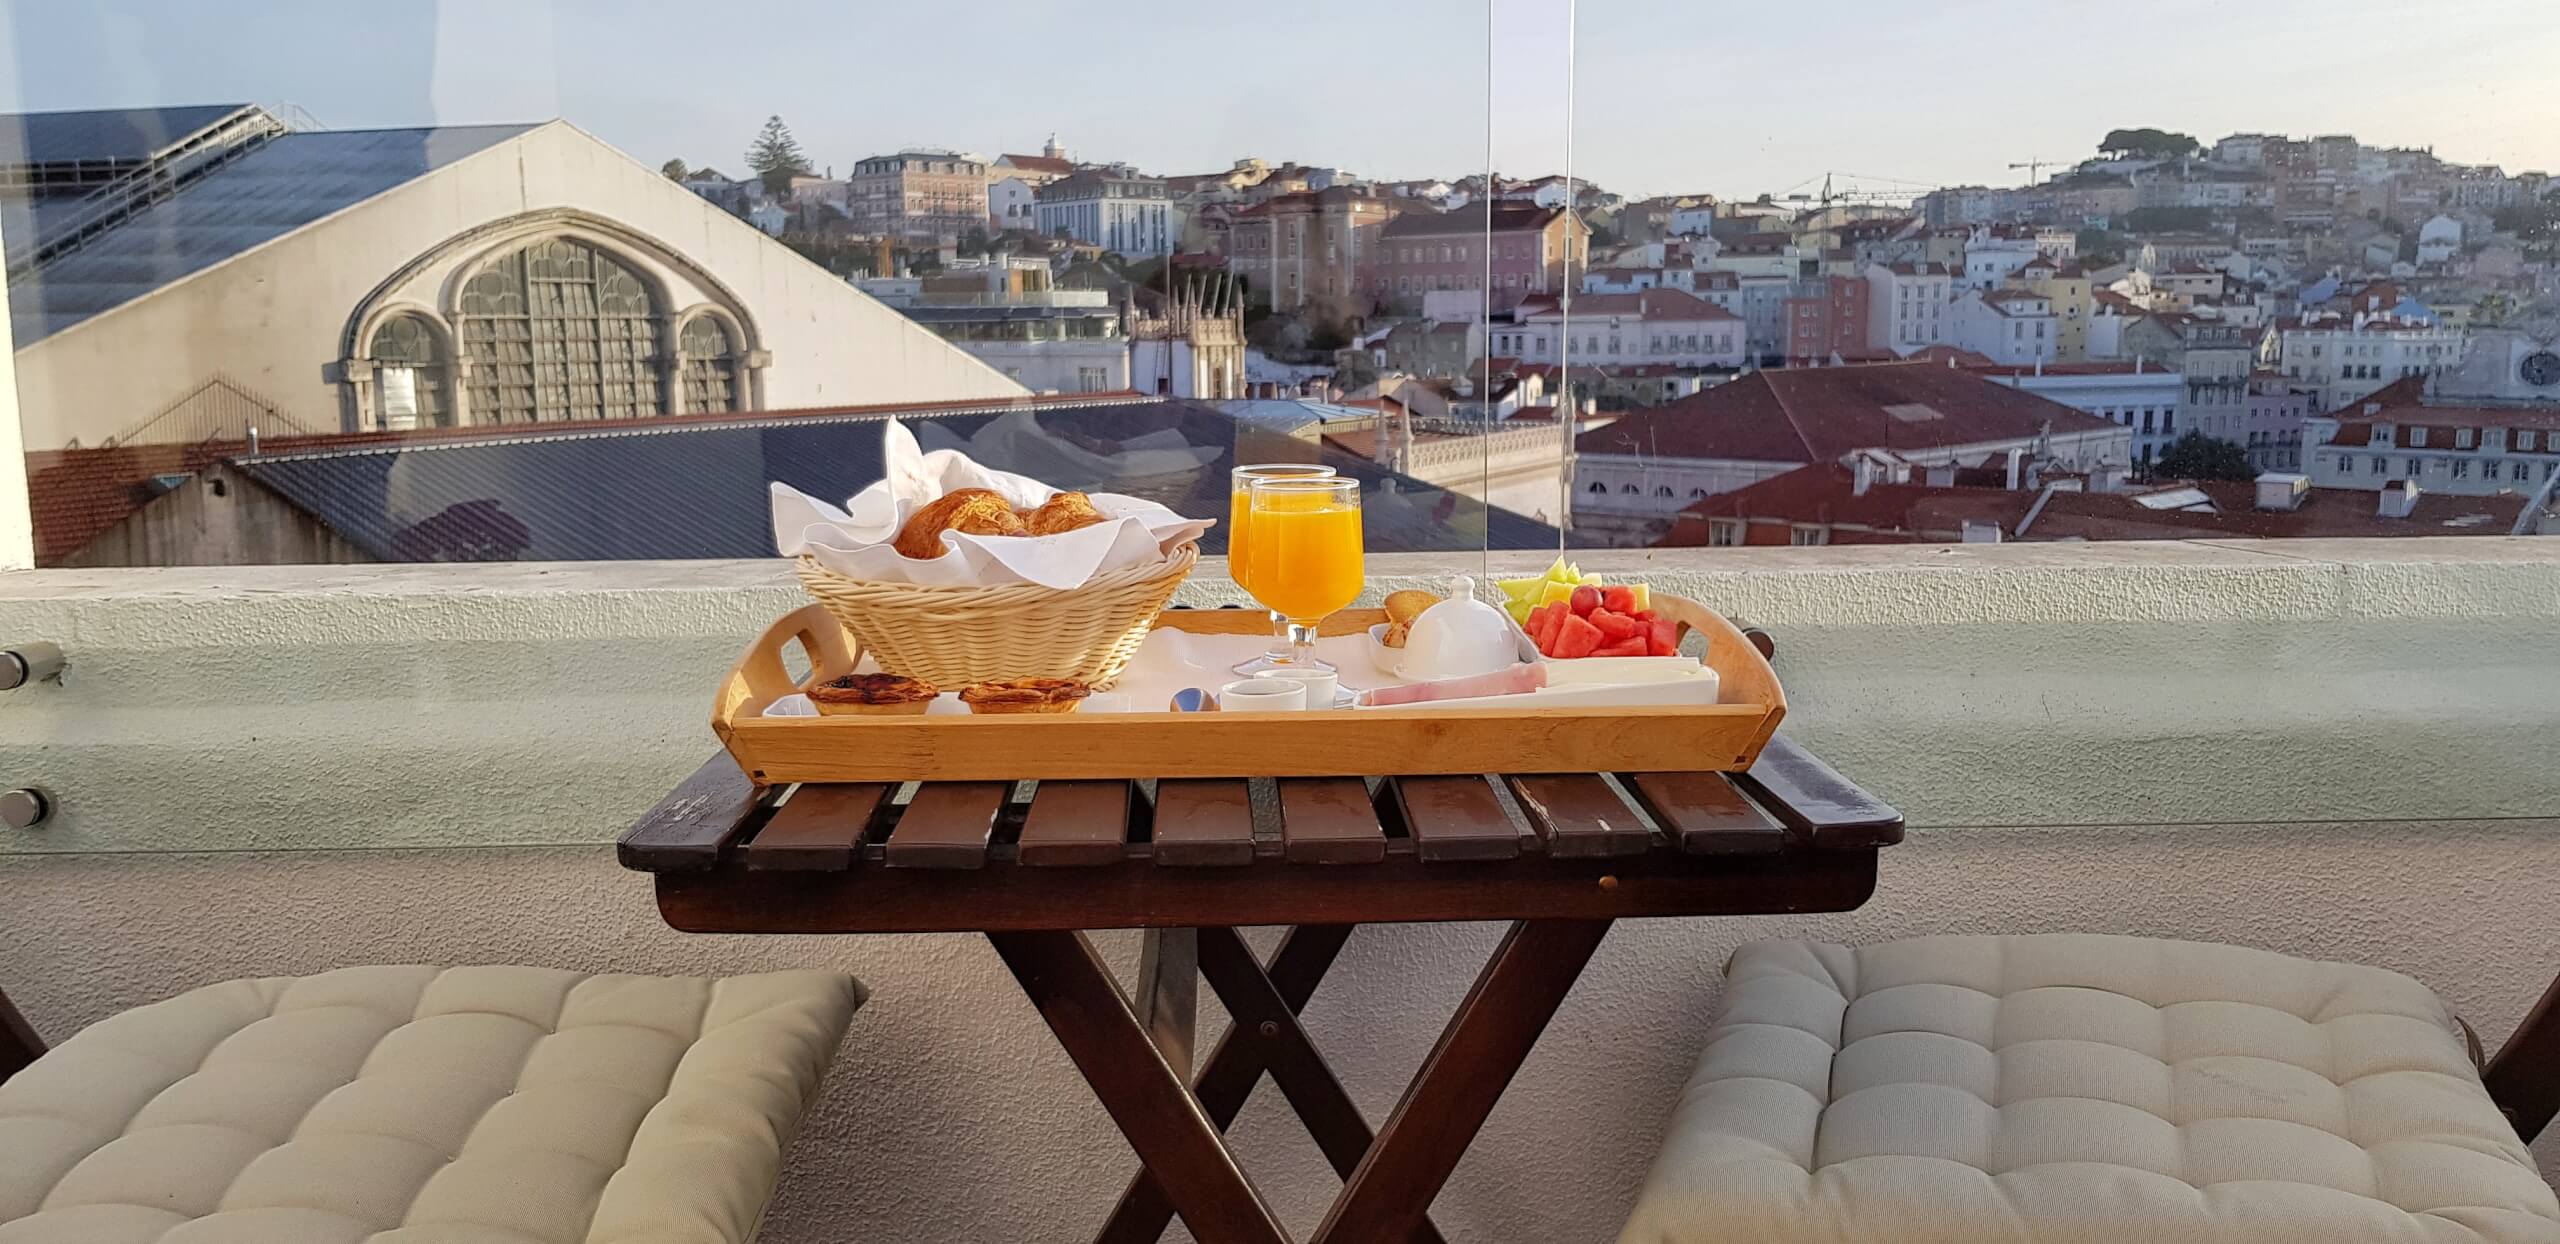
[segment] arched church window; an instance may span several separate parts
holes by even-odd
[[[375,331],[365,356],[373,362],[373,414],[375,426],[386,429],[451,426],[453,419],[450,391],[450,370],[435,329],[419,315],[403,314],[386,319]]]
[[[663,413],[658,338],[661,311],[647,283],[629,266],[596,247],[563,237],[537,241],[489,264],[465,283],[460,305],[465,355],[471,361],[470,398],[476,422],[511,423],[630,418]]]
[[[727,327],[715,314],[697,314],[685,323],[679,335],[682,410],[689,413],[727,412],[741,408],[737,390],[737,347]]]

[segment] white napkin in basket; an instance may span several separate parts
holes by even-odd
[[[1060,591],[1080,587],[1098,575],[1163,560],[1207,530],[1214,520],[1187,519],[1161,504],[1119,494],[1091,493],[1094,506],[1110,520],[1075,531],[1048,537],[988,537],[945,531],[945,554],[930,560],[908,559],[891,544],[913,511],[955,489],[989,488],[1018,509],[1035,508],[1060,491],[1032,477],[985,468],[957,450],[922,451],[912,432],[893,419],[884,430],[885,476],[838,507],[777,482],[770,485],[776,546],[785,558],[807,554],[824,567],[854,579],[942,586],[995,586],[1028,582]]]

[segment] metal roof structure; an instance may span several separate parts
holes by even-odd
[[[840,499],[882,476],[882,423],[893,414],[908,423],[927,447],[964,444],[987,465],[1032,474],[1057,486],[1142,496],[1189,515],[1225,516],[1238,423],[1206,405],[1183,401],[1120,398],[1025,407],[686,417],[600,425],[561,425],[233,459],[236,469],[367,553],[385,561],[578,560],[757,558],[775,555],[766,483],[781,482],[819,497]],[[1370,484],[1364,527],[1369,550],[1471,552],[1487,537],[1496,548],[1554,548],[1555,529],[1392,472],[1352,455],[1310,445],[1307,456]],[[1222,554],[1225,534],[1213,527],[1203,542],[1204,553]]]
[[[351,131],[296,132],[279,136],[135,214],[95,240],[11,282],[9,302],[17,349],[44,338],[535,128],[530,124]],[[0,228],[17,254],[22,236],[37,247],[57,209],[40,201],[0,207]]]
[[[0,166],[142,161],[196,133],[251,107],[243,103],[168,107],[44,112],[0,115]]]

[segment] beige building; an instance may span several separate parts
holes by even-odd
[[[1022,388],[720,209],[570,124],[290,133],[267,118],[204,152],[191,110],[143,110],[114,116],[121,131],[151,130],[119,174],[176,191],[88,229],[76,211],[8,211],[9,290],[23,422],[28,449],[272,436],[1020,395]],[[114,183],[80,191],[115,199]]]
[[[2020,269],[2011,284],[2041,296],[2050,303],[2058,341],[2053,361],[2065,363],[2081,362],[2089,358],[2089,325],[2095,311],[2093,281],[2079,265],[2041,256]]]
[[[867,233],[926,244],[956,241],[973,230],[983,230],[988,226],[990,165],[985,161],[947,151],[911,150],[859,160],[850,179],[851,214],[855,227]]]
[[[1380,235],[1395,210],[1388,200],[1366,196],[1346,188],[1281,195],[1235,213],[1229,240],[1229,271],[1262,293],[1274,311],[1305,312],[1336,319],[1363,318],[1373,306],[1362,279],[1375,268]]]

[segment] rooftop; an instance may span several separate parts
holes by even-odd
[[[996,465],[1031,471],[1057,486],[1138,495],[1192,515],[1224,513],[1240,417],[1203,404],[1126,394],[1039,401],[817,409],[269,440],[252,456],[239,444],[56,451],[30,474],[39,546],[53,564],[215,463],[224,463],[376,561],[595,560],[770,556],[773,538],[764,485],[777,480],[817,496],[839,498],[880,475],[880,424],[893,416],[907,421],[927,448],[963,448]],[[1457,530],[1429,513],[1381,506],[1368,514],[1368,546],[1378,551],[1450,549]],[[1337,451],[1315,451],[1315,460],[1428,505],[1443,492]],[[1496,509],[1489,530],[1495,547],[1551,547],[1554,529]],[[1223,536],[1213,528],[1203,547],[1222,552]]]
[[[1653,409],[1632,411],[1615,425],[1583,434],[1576,443],[1580,452],[1655,457],[1812,463],[1836,460],[1856,450],[1919,451],[1948,446],[2031,439],[2047,431],[2063,435],[2117,430],[2115,424],[2036,395],[1935,363],[1898,363],[1829,368],[1762,370]]]
[[[531,125],[300,132],[280,135],[141,211],[93,241],[9,282],[9,302],[16,347],[20,349],[131,300],[537,128]],[[40,247],[64,216],[14,204],[0,206],[0,231],[8,234],[13,255],[21,242]]]

